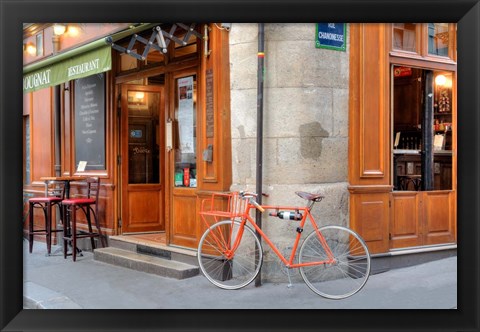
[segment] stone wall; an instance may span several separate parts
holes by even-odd
[[[314,207],[313,214],[320,224],[335,224],[348,225],[348,119],[349,45],[346,52],[315,48],[315,23],[303,24],[265,24],[265,59],[263,189],[271,197],[262,199],[265,204],[303,205],[304,201],[295,195],[295,191],[306,191],[325,194],[327,198]],[[258,24],[235,24],[231,26],[230,37],[232,161],[233,181],[232,190],[255,190],[256,170],[256,135]],[[296,223],[268,217],[264,213],[263,228],[283,252],[293,245]],[[280,271],[277,258],[267,249],[262,277],[271,281],[287,279]],[[308,227],[304,232],[304,237],[310,232]]]

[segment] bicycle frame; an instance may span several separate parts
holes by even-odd
[[[300,263],[294,264],[293,261],[298,248],[301,236],[301,232],[297,232],[289,259],[284,256],[275,245],[250,216],[250,210],[256,208],[254,204],[248,203],[245,210],[241,218],[241,230],[237,235],[232,248],[230,251],[230,256],[234,256],[233,255],[241,241],[243,233],[243,229],[248,221],[260,235],[285,265],[288,268],[298,268],[302,267],[326,264],[335,264],[336,260],[325,239],[321,233],[313,217],[310,212],[310,207],[277,206],[261,205],[262,208],[266,210],[277,210],[296,211],[303,212],[303,216],[299,224],[299,226],[302,230],[308,218],[317,235],[319,240],[327,255],[328,259],[321,261],[305,263]]]

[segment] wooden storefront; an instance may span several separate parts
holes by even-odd
[[[351,30],[349,121],[349,169],[350,225],[364,237],[372,253],[385,253],[395,249],[456,243],[456,181],[457,167],[456,138],[457,134],[456,113],[456,24],[428,24],[350,24]],[[447,77],[448,87],[434,80],[439,76]]]
[[[99,214],[101,227],[109,235],[144,233],[165,233],[166,244],[194,248],[203,230],[199,217],[200,201],[212,191],[228,191],[231,184],[231,157],[228,32],[217,24],[194,24],[196,35],[179,26],[156,24],[145,25],[143,29],[133,29],[127,25],[84,24],[81,36],[61,36],[59,52],[55,55],[49,42],[53,37],[52,26],[38,26],[26,34],[25,39],[34,41],[42,34],[44,52],[38,56],[27,56],[24,63],[54,59],[62,54],[94,43],[109,36],[117,37],[113,44],[127,48],[134,34],[149,40],[156,26],[182,40],[189,33],[185,45],[170,38],[165,54],[152,48],[143,61],[110,46],[111,69],[95,75],[24,93],[24,104],[25,154],[24,192],[27,196],[43,194],[43,183],[39,177],[59,175],[92,175],[101,177]],[[102,105],[96,114],[82,113],[87,107],[81,100]],[[93,154],[100,159],[90,158],[85,171],[77,172],[78,163]],[[146,44],[136,41],[132,51],[142,55]],[[88,149],[84,142],[89,139],[95,143]],[[94,131],[100,134],[90,139],[87,134]],[[73,188],[72,195],[80,194],[82,190]],[[86,93],[90,86],[102,87]],[[102,121],[95,127],[99,117]],[[93,146],[101,148],[95,152]]]

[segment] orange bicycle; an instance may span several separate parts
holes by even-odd
[[[239,289],[251,283],[257,277],[263,262],[263,251],[262,244],[257,234],[266,242],[283,263],[287,270],[298,268],[303,279],[309,288],[317,294],[330,299],[342,299],[353,295],[362,289],[366,283],[370,274],[370,254],[364,241],[357,233],[345,227],[335,225],[318,227],[311,213],[312,206],[323,199],[322,195],[303,192],[296,192],[299,196],[307,200],[308,204],[304,207],[259,205],[255,200],[257,194],[245,192],[234,192],[232,193],[214,193],[211,198],[203,200],[200,214],[207,227],[198,244],[198,262],[203,275],[213,284],[224,289]],[[268,215],[299,223],[290,257],[286,258],[258,226],[249,214],[255,208],[262,212],[272,210]],[[298,263],[294,261],[307,218],[314,230],[303,240],[298,256]],[[287,273],[291,287],[290,274]]]

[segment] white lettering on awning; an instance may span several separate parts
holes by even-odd
[[[24,89],[33,89],[41,86],[50,84],[50,74],[51,70],[47,68],[47,70],[40,72],[24,77],[23,83],[24,87]]]
[[[92,60],[81,64],[70,67],[68,67],[68,76],[69,78],[76,75],[82,74],[99,69],[99,58]]]

